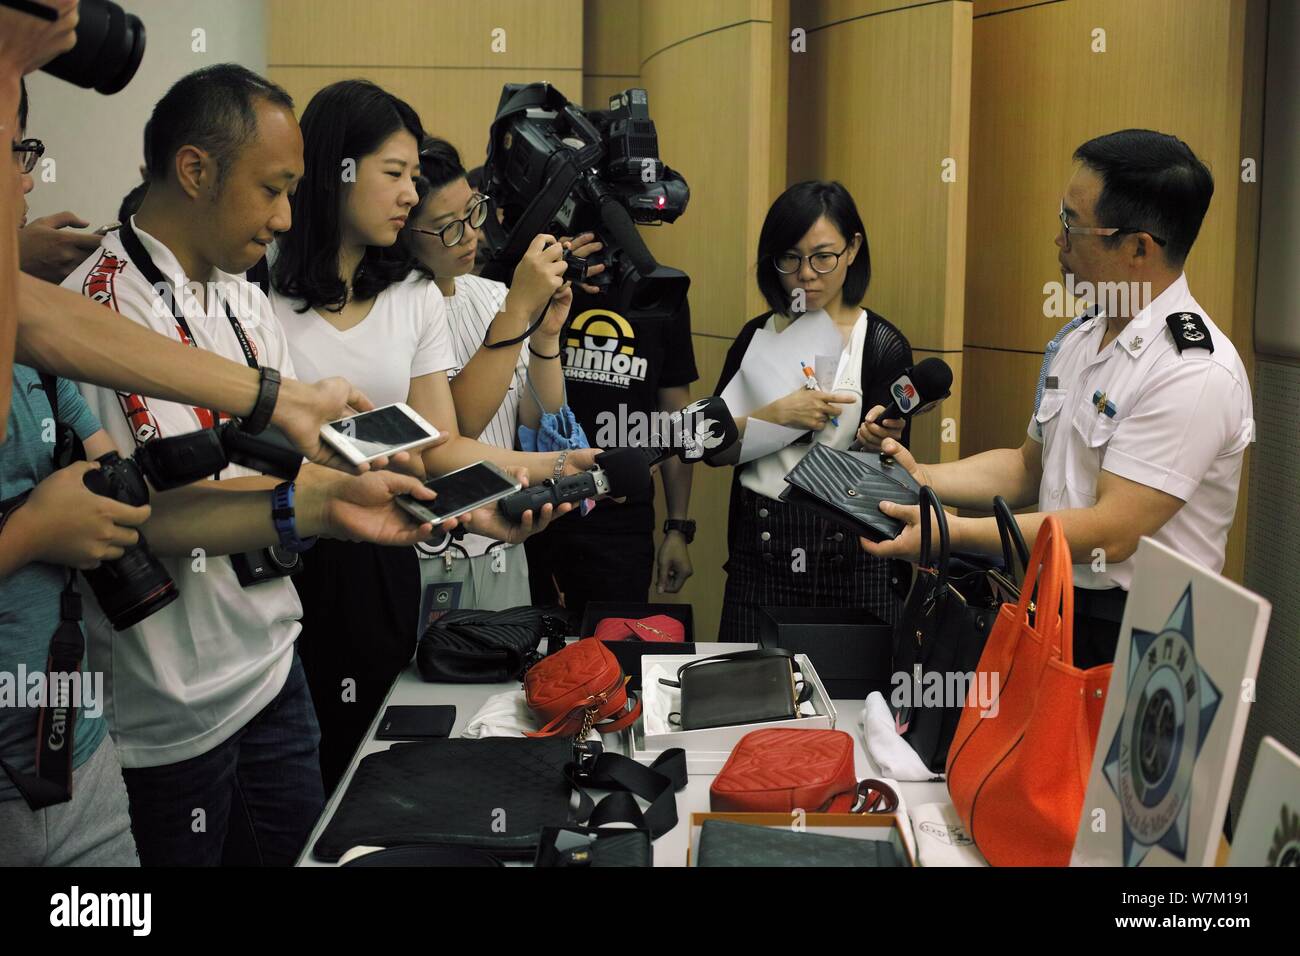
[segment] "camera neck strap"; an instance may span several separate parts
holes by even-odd
[[[118,234],[131,261],[151,285],[156,295],[163,299],[169,307],[178,326],[191,346],[199,348],[172,286],[163,276],[128,220],[122,223]],[[246,362],[250,368],[257,370],[259,366],[244,328],[232,312],[228,303],[224,297],[218,296],[243,353]],[[215,409],[207,409],[214,429],[220,422],[219,412]],[[215,290],[209,294],[217,295]]]
[[[81,597],[75,586],[75,572],[69,568],[65,585],[60,595],[60,618],[50,642],[44,677],[44,693],[37,720],[35,774],[25,774],[1,759],[0,766],[33,812],[71,800],[72,793],[75,728],[79,708],[73,690],[80,690],[81,678],[72,681],[73,674],[79,675],[85,651],[85,638],[80,624],[82,617]],[[56,443],[53,465],[56,470],[85,457],[81,441],[71,427],[60,421],[56,377],[42,372],[40,378],[56,424]],[[26,501],[30,491],[0,504],[0,529],[16,509]]]

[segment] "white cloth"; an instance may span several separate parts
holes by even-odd
[[[894,718],[882,693],[873,692],[866,698],[862,715],[864,741],[868,754],[881,771],[891,777],[906,781],[933,781],[943,779],[942,775],[931,772],[916,752],[897,732]]]
[[[918,863],[921,867],[988,867],[987,862],[965,830],[952,803],[936,802],[915,807],[910,811]]]
[[[286,578],[259,583],[252,593],[242,588],[227,557],[198,556],[160,559],[181,593],[178,599],[126,631],[114,632],[88,587],[84,588],[89,670],[103,672],[107,701],[106,713],[122,765],[130,769],[171,764],[206,753],[236,732],[278,694],[288,674],[302,610],[294,585]],[[132,265],[115,231],[62,284],[110,306],[126,317],[174,340],[182,338],[176,321],[140,271]],[[188,433],[210,425],[208,410],[82,385],[83,396],[124,456],[133,452],[137,440]],[[224,296],[243,327],[259,362],[279,369],[284,377],[297,377],[284,334],[264,294],[241,277],[218,272],[210,280],[233,293]],[[193,296],[181,296],[184,274],[173,253],[131,220],[141,242],[166,280],[172,283],[198,347],[244,364],[245,358],[229,319],[219,307],[204,309]],[[255,475],[250,469],[232,465],[221,472],[221,478]]]
[[[1135,316],[1108,347],[1098,352],[1107,324],[1104,317],[1087,320],[1064,338],[1049,371],[1059,387],[1045,389],[1039,409],[1029,422],[1028,436],[1042,443],[1043,468],[1038,507],[1045,512],[1094,506],[1100,470],[1167,492],[1186,502],[1152,538],[1218,573],[1224,564],[1226,539],[1234,517],[1243,455],[1253,438],[1253,403],[1247,374],[1233,343],[1209,318],[1190,293],[1184,274]],[[1074,565],[1074,584],[1088,588],[1130,587],[1134,565],[1131,560],[1107,563],[1105,572],[1093,572],[1091,562]],[[1188,348],[1180,353],[1165,318],[1184,312],[1201,316],[1215,349]],[[1097,396],[1114,406],[1113,416],[1097,409]]]
[[[273,292],[270,300],[287,338],[299,376],[307,382],[340,375],[364,392],[378,406],[407,401],[411,379],[450,369],[456,365],[448,328],[444,300],[435,283],[413,272],[405,281],[394,283],[377,296],[364,320],[344,331],[338,330],[314,309],[298,312],[304,303]]]
[[[541,725],[527,704],[525,691],[520,689],[498,693],[489,697],[471,719],[460,735],[464,738],[477,739],[502,736],[521,737],[526,733],[539,730]],[[599,732],[593,729],[587,739],[592,740],[601,738]]]
[[[829,423],[819,432],[814,432],[812,441],[846,451],[851,446],[864,413],[861,377],[862,359],[868,315],[862,310],[846,346],[841,352],[833,392],[852,392],[857,396],[851,405],[844,406],[838,417],[838,426]],[[789,445],[751,462],[741,469],[740,484],[750,490],[776,500],[787,487],[785,477],[799,462],[812,446],[808,445]],[[791,355],[790,362],[815,361],[815,355],[802,358]],[[776,315],[768,319],[765,329],[774,332]],[[780,334],[785,335],[808,317],[804,316]]]
[[[448,371],[449,380],[458,374],[482,346],[491,323],[501,308],[509,291],[505,284],[471,275],[455,278],[455,294],[444,299],[455,363]],[[519,347],[515,370],[502,403],[477,440],[486,444],[506,449],[515,449],[519,406],[521,401],[533,402],[532,396],[526,393],[529,356],[526,339]],[[458,542],[450,539],[440,548],[416,548],[422,558],[438,557],[449,548],[456,557],[475,557],[484,553],[495,544],[497,549],[516,547],[487,536],[470,533]]]

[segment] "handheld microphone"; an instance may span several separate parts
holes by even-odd
[[[710,396],[693,402],[670,415],[667,422],[667,434],[658,434],[651,447],[640,449],[647,457],[649,467],[654,468],[673,456],[689,464],[701,461],[709,462],[732,447],[739,438],[737,425],[725,401],[718,396]]]
[[[640,449],[616,449],[603,452],[596,458],[596,468],[558,479],[549,479],[499,499],[499,511],[512,522],[520,523],[524,512],[540,510],[547,502],[557,507],[564,502],[576,503],[588,498],[629,496],[647,491],[651,483],[650,467]]]
[[[893,400],[885,409],[877,420],[908,418],[928,411],[949,395],[953,377],[953,371],[944,360],[936,357],[929,357],[909,368],[891,384],[890,390]]]

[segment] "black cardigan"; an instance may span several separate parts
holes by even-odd
[[[881,316],[866,309],[868,323],[864,342],[861,377],[864,414],[876,405],[888,406],[892,400],[889,387],[913,362],[910,344],[900,330]],[[718,383],[712,394],[720,396],[738,370],[755,332],[765,325],[773,312],[769,311],[747,322],[728,351]],[[739,478],[741,466],[735,466],[733,473],[729,505],[728,542],[735,526],[740,490]],[[903,430],[902,442],[906,447],[910,442],[910,419]]]

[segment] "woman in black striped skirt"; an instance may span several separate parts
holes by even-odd
[[[763,606],[863,608],[892,624],[898,611],[889,562],[863,553],[854,534],[805,509],[778,500],[786,475],[816,441],[847,450],[865,418],[868,450],[876,450],[886,436],[908,443],[908,429],[903,421],[875,421],[890,400],[889,387],[912,362],[911,347],[901,332],[884,318],[860,306],[871,277],[866,231],[851,195],[840,183],[812,181],[791,186],[770,208],[759,237],[757,283],[772,310],[746,323],[729,351],[714,395],[723,395],[738,374],[758,379],[770,365],[771,356],[746,358],[759,328],[779,336],[798,323],[805,323],[790,340],[815,327],[826,337],[832,322],[842,341],[832,392],[800,387],[737,419],[743,437],[749,430],[751,447],[747,455],[744,440],[719,462],[735,464],[729,511],[727,578],[719,641],[758,641]],[[748,428],[751,418],[804,433],[798,440],[767,451],[759,432],[774,432],[771,427]],[[783,362],[812,363],[815,356],[800,356],[794,347],[778,352]]]

